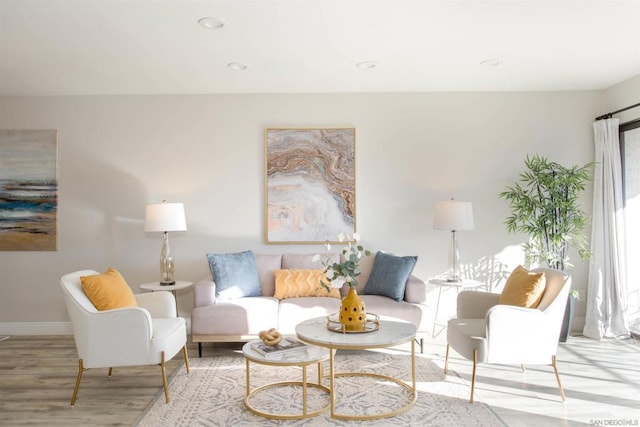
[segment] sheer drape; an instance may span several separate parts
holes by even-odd
[[[619,141],[619,119],[607,119],[594,122],[595,145],[594,194],[591,245],[593,257],[590,267],[584,335],[596,339],[625,336],[629,336],[629,329],[626,317],[626,280],[624,230],[624,218],[622,188],[622,174]]]

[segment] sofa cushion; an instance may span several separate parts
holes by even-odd
[[[260,331],[278,327],[278,308],[279,302],[276,298],[260,296],[262,297],[251,297],[220,301],[215,304],[193,308],[191,316],[191,333],[195,335],[211,335],[230,336],[229,341],[241,340],[245,335],[252,335],[257,336]]]
[[[499,299],[499,304],[511,305],[530,308],[537,308],[543,296],[546,284],[546,279],[543,272],[531,272],[522,266],[518,266],[512,272],[507,280]]]
[[[364,256],[360,259],[359,266],[361,273],[356,279],[358,283],[356,287],[356,291],[360,294],[364,294],[364,289],[369,278],[375,261],[375,256]],[[346,296],[349,290],[349,286],[343,286],[341,292],[343,296]],[[341,255],[341,262],[344,262],[344,255]]]
[[[263,296],[273,296],[275,291],[275,280],[274,271],[282,268],[282,255],[268,254],[254,254]]]
[[[227,299],[257,296],[261,296],[261,289],[259,277],[254,254],[251,250],[237,253],[217,254],[207,254],[207,258],[211,271],[213,280],[216,285],[216,297],[219,299]]]
[[[378,315],[383,319],[387,318],[392,319],[408,321],[418,327],[422,321],[427,319],[427,307],[423,305],[407,303],[403,301],[398,303],[385,296],[373,295],[360,295],[366,307],[366,312]]]
[[[317,317],[324,317],[339,312],[341,300],[336,298],[300,297],[302,298],[291,298],[280,300],[278,316],[278,331],[283,334],[295,334],[295,328],[300,322]]]
[[[315,254],[282,254],[282,269],[322,269],[323,265],[320,260],[316,261],[313,260]],[[336,262],[339,258],[339,256],[335,254],[325,254],[320,257],[323,261],[328,255],[332,262]]]
[[[417,261],[417,256],[406,256],[400,257],[384,253],[379,251],[376,254],[372,270],[364,289],[364,294],[387,296],[399,302],[403,300],[406,283]]]
[[[96,308],[101,311],[129,307],[138,307],[136,298],[125,280],[119,272],[113,268],[109,268],[106,272],[101,274],[88,276],[81,276],[80,278],[83,290],[89,299]]]
[[[275,278],[275,290],[274,297],[280,299],[300,297],[328,297],[341,298],[340,289],[334,288],[327,290],[320,284],[324,277],[324,271],[320,269],[281,269],[274,272]]]

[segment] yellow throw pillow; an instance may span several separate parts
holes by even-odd
[[[332,288],[328,292],[321,284],[321,280],[325,278],[322,270],[286,269],[274,270],[275,278],[275,292],[274,297],[279,299],[299,297],[328,297],[341,298],[340,291],[338,288]]]
[[[110,268],[104,273],[99,275],[85,276],[81,276],[82,287],[85,293],[97,309],[101,311],[127,307],[137,307],[138,305],[133,293],[123,277],[117,270]]]
[[[506,283],[499,300],[499,304],[511,305],[530,308],[534,308],[538,307],[544,292],[546,284],[546,279],[544,273],[538,273],[530,272],[522,266],[518,266],[513,270]]]

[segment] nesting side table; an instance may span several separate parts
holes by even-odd
[[[442,279],[435,278],[428,281],[429,284],[438,286],[438,296],[437,300],[432,333],[432,338],[437,337],[440,333],[446,329],[446,323],[438,323],[438,315],[440,302],[443,288],[456,289],[458,295],[462,291],[468,289],[475,289],[485,284],[483,282],[471,279],[463,279],[458,282],[452,282]],[[436,331],[437,326],[443,327],[438,331]]]
[[[173,294],[176,301],[176,313],[178,316],[178,308],[176,291],[189,288],[193,286],[193,282],[187,281],[177,281],[172,285],[162,285],[158,282],[152,282],[139,285],[141,289],[152,291],[169,291]]]
[[[292,420],[310,418],[316,416],[329,409],[329,405],[310,411],[307,405],[307,395],[308,387],[320,389],[329,395],[330,389],[322,384],[324,376],[322,362],[329,358],[329,351],[324,348],[313,346],[307,346],[304,350],[267,357],[252,349],[252,342],[247,342],[242,349],[246,364],[246,384],[245,405],[252,413],[268,418],[282,420]],[[258,394],[272,388],[295,385],[302,387],[302,413],[279,414],[267,412],[257,408],[252,404],[251,399]],[[262,365],[279,366],[297,366],[302,368],[302,381],[289,381],[269,383],[251,390],[250,367],[250,362]],[[309,382],[307,378],[307,366],[317,364],[317,383]]]

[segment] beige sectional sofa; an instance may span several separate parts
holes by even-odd
[[[279,269],[318,269],[323,267],[316,261],[312,261],[312,254],[254,254],[262,295],[222,299],[216,296],[216,285],[213,273],[194,285],[194,307],[191,317],[191,332],[193,341],[198,343],[200,357],[203,343],[212,342],[240,342],[255,339],[260,331],[275,328],[283,334],[294,334],[296,325],[303,320],[339,312],[340,298],[313,296],[278,299],[274,297],[275,289],[275,271]],[[412,275],[407,279],[402,302],[385,296],[363,294],[364,288],[371,273],[375,257],[364,257],[360,264],[361,274],[358,278],[358,292],[366,304],[367,312],[376,314],[383,318],[387,317],[400,319],[413,323],[417,328],[417,337],[422,352],[423,339],[426,335],[428,326],[426,301],[427,287],[425,282]],[[342,295],[346,294],[346,289],[342,289]]]

